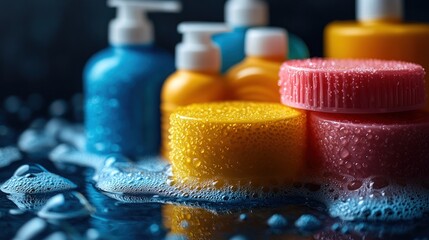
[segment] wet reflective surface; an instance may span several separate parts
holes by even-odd
[[[102,156],[90,156],[92,160],[88,167],[82,167],[75,159],[84,160],[87,156],[78,151],[81,139],[72,134],[80,131],[78,127],[71,129],[69,124],[61,121],[25,119],[21,121],[14,112],[0,113],[0,153],[0,182],[7,193],[0,192],[0,226],[2,239],[190,239],[385,239],[426,239],[429,235],[429,217],[425,212],[419,219],[403,221],[383,222],[346,221],[330,217],[327,208],[322,204],[303,198],[280,199],[266,204],[260,202],[244,201],[229,202],[225,201],[211,202],[199,199],[191,199],[187,196],[170,196],[153,193],[144,195],[139,188],[139,177],[148,175],[136,173],[126,159],[105,160]],[[101,185],[108,176],[103,174],[111,173],[110,169],[115,161],[123,165],[130,175],[124,178],[122,190],[136,186],[134,194],[130,191],[126,194],[122,193],[103,192],[96,188],[96,179]],[[28,126],[32,128],[37,137],[22,149],[17,151],[18,138],[23,131],[29,131]],[[145,165],[142,171],[163,172],[167,166],[155,162]],[[105,171],[94,180],[95,170],[100,160],[104,162]],[[363,183],[351,181],[346,188],[351,191],[361,188]],[[18,102],[13,99],[9,101],[9,110],[19,112]],[[375,189],[386,187],[383,181],[377,182]],[[151,178],[153,182],[169,179],[155,178]],[[73,160],[74,164],[67,163],[69,158]],[[124,180],[135,180],[129,184]],[[47,184],[50,180],[57,184]],[[10,179],[16,179],[5,184]],[[10,122],[19,123],[15,125]]]

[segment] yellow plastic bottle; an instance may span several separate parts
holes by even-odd
[[[278,73],[287,53],[287,34],[285,30],[280,28],[266,27],[249,29],[246,35],[245,48],[246,58],[240,63],[231,68],[228,72],[226,76],[230,100],[251,101],[276,102],[280,102],[279,88],[277,83],[279,78]]]
[[[422,65],[425,69],[429,69],[429,24],[419,23],[406,23],[402,22],[402,16],[403,0],[357,0],[356,8],[358,21],[334,22],[328,25],[325,30],[325,53],[326,57],[335,58],[372,58],[413,62]],[[426,77],[426,89],[429,96],[429,74]],[[429,101],[426,108],[429,110]]]
[[[220,53],[218,47],[213,44],[211,40],[211,34],[222,32],[229,30],[224,24],[204,23],[183,23],[178,26],[178,31],[184,34],[183,42],[178,45],[176,49],[176,68],[179,69],[167,79],[163,86],[161,96],[162,128],[162,144],[161,153],[164,158],[168,159],[169,146],[168,131],[170,126],[169,119],[171,113],[179,107],[194,103],[201,103],[219,101],[224,100],[226,95],[225,81],[220,74]]]

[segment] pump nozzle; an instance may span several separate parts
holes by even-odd
[[[183,34],[183,41],[176,46],[176,65],[177,69],[181,69],[203,71],[219,71],[220,67],[220,49],[213,43],[211,38],[213,34],[229,31],[229,29],[225,24],[219,23],[188,22],[179,24],[178,28],[178,32]]]
[[[356,5],[357,19],[360,21],[386,20],[402,20],[403,14],[403,0],[357,0]]]
[[[246,34],[245,46],[245,50],[246,56],[269,57],[275,57],[279,56],[283,57],[287,55],[288,48],[287,50],[288,39],[287,32],[285,29],[273,27],[260,27],[249,29]]]
[[[229,25],[235,27],[245,27],[260,26],[264,26],[268,24],[268,5],[262,0],[228,0],[225,6],[225,22]]]
[[[109,42],[112,44],[140,44],[151,43],[153,40],[153,27],[151,21],[147,19],[146,12],[177,12],[181,10],[181,6],[179,2],[169,1],[148,1],[126,0],[108,0],[108,6],[118,8],[117,15],[115,19],[111,21],[109,32]]]

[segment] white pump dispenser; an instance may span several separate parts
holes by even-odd
[[[220,49],[212,41],[212,35],[216,33],[225,32],[229,31],[229,29],[225,24],[217,23],[189,22],[179,24],[178,31],[183,34],[183,41],[176,46],[176,68],[178,69],[198,71],[207,71],[218,72],[220,69],[221,60],[220,59]]]
[[[383,20],[383,19],[398,20],[402,20],[403,16],[403,0],[356,0],[357,19],[360,21]]]
[[[228,25],[234,27],[264,26],[268,24],[268,5],[262,0],[229,0],[225,5],[225,20]]]
[[[153,30],[153,26],[150,20],[146,16],[146,12],[152,11],[163,12],[177,12],[181,10],[181,6],[180,3],[172,1],[148,1],[126,0],[109,0],[108,5],[111,7],[117,7],[118,9],[116,18],[111,21],[109,27],[109,43],[114,45],[129,44],[144,44],[153,42],[154,35]]]
[[[246,56],[266,57],[281,56],[287,56],[287,48],[288,40],[287,31],[281,28],[273,27],[256,27],[248,30],[246,34],[245,47],[245,52]]]

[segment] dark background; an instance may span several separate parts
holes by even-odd
[[[32,93],[39,93],[48,99],[69,99],[73,93],[81,91],[82,87],[82,70],[85,63],[90,56],[107,46],[107,32],[109,20],[113,18],[114,10],[106,6],[106,0],[0,0],[0,100],[10,95],[26,96]],[[323,56],[323,29],[326,24],[334,20],[354,19],[354,0],[268,0],[270,7],[270,19],[271,25],[285,27],[288,31],[301,37],[308,44],[312,56]],[[154,13],[149,15],[155,25],[156,43],[172,52],[176,43],[181,39],[176,30],[177,23],[183,21],[223,21],[223,7],[225,0],[182,0],[183,8],[181,14],[167,13]],[[405,20],[410,21],[429,22],[429,0],[405,0]]]

